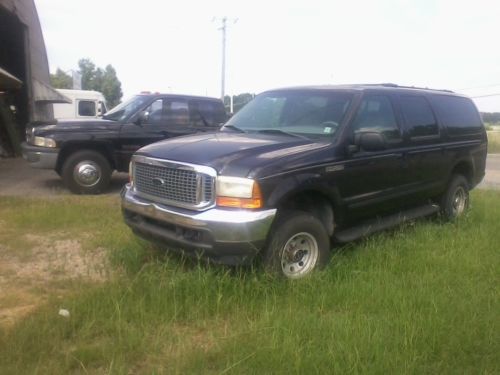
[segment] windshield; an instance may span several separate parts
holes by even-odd
[[[142,108],[145,103],[151,99],[147,96],[137,95],[118,105],[107,112],[102,118],[109,120],[120,121],[124,120],[137,111]]]
[[[348,108],[352,98],[352,94],[337,92],[329,92],[318,90],[304,90],[302,91],[280,91],[264,93],[258,96],[239,111],[226,124],[227,130],[235,129],[247,132],[255,132],[298,135],[310,137],[326,136],[331,137],[335,134]]]

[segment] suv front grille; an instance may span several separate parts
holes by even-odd
[[[134,183],[135,189],[138,194],[150,199],[166,204],[188,208],[198,209],[209,206],[214,201],[214,177],[191,169],[136,162],[134,164]]]

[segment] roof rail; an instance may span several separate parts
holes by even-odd
[[[439,91],[444,92],[455,93],[451,90],[443,89],[432,89],[427,87],[407,86],[403,86],[392,83],[382,83],[378,84],[366,84],[366,86],[379,86],[395,88],[417,89],[418,89],[434,91]]]

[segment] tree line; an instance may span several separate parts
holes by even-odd
[[[84,90],[93,90],[101,92],[104,96],[109,108],[111,108],[120,103],[121,99],[123,95],[120,82],[117,76],[116,71],[112,65],[108,65],[103,69],[97,66],[88,58],[78,60],[79,71],[78,72],[81,76],[81,88]],[[73,78],[59,67],[54,74],[50,74],[51,85],[55,88],[64,89],[73,89]]]
[[[247,93],[241,93],[243,94],[234,95],[232,96],[233,102],[233,113],[234,113],[238,112],[241,108],[255,97],[255,94]],[[229,95],[225,95],[224,100],[224,104],[226,108],[227,113],[230,113],[231,98]]]
[[[481,112],[481,115],[484,123],[495,124],[500,124],[500,112]]]

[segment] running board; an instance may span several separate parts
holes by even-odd
[[[341,243],[346,243],[369,235],[375,232],[381,231],[401,224],[405,222],[437,213],[440,209],[439,205],[431,204],[426,205],[411,209],[392,215],[375,219],[354,227],[348,228],[339,232],[334,234],[335,241]]]

